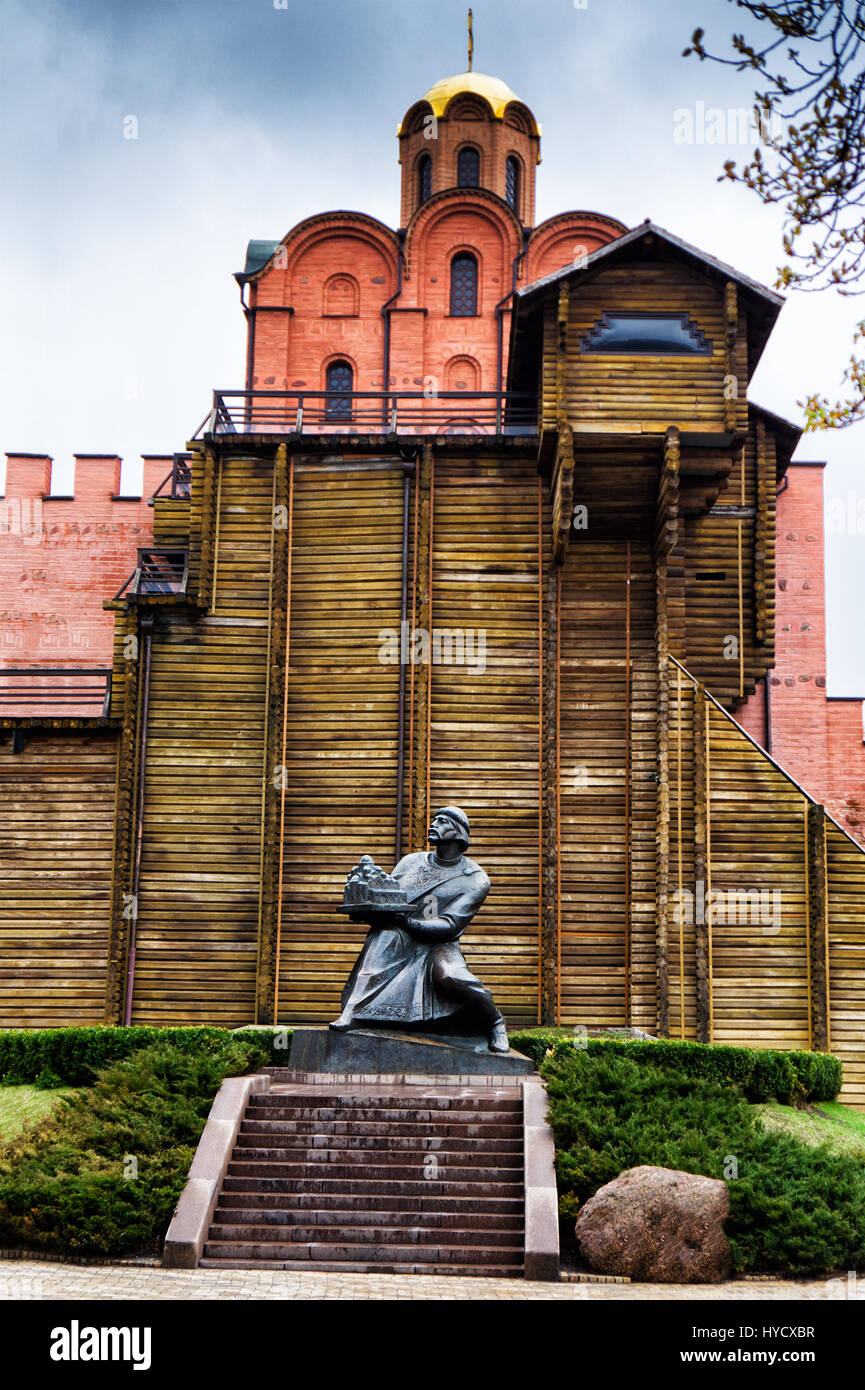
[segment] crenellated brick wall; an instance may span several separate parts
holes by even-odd
[[[74,495],[50,495],[52,459],[45,455],[7,454],[5,495],[0,500],[0,672],[11,667],[111,667],[114,614],[103,609],[103,600],[112,597],[136,567],[137,548],[153,542],[153,511],[147,501],[171,467],[171,456],[144,456],[141,496],[119,496],[121,460],[118,456],[75,455]],[[91,697],[78,704],[18,704],[2,699],[2,714],[100,714]],[[91,685],[97,690],[100,682],[92,678],[59,681],[47,678],[34,684]],[[10,692],[15,678],[0,679],[0,691]]]

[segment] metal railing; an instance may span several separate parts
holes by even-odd
[[[112,601],[117,601],[126,593],[144,595],[184,594],[186,590],[188,575],[188,551],[180,548],[147,547],[138,549],[138,563],[136,568],[113,597]]]
[[[172,468],[155,490],[151,497],[167,497],[178,500],[188,500],[191,495],[191,473],[188,455],[180,454],[174,454]]]
[[[538,433],[537,397],[529,393],[456,391],[434,392],[415,391],[377,392],[311,391],[306,392],[221,390],[214,392],[211,413],[198,431],[213,435],[237,433],[318,434],[384,434],[392,436],[426,434],[442,435],[457,434],[534,436]]]
[[[87,706],[90,713],[109,714],[112,671],[110,667],[57,667],[29,666],[25,667],[0,667],[0,714],[7,716],[17,714],[22,706],[33,707],[39,715],[49,712],[47,706],[57,706],[65,710],[69,705]],[[13,682],[8,687],[5,683],[9,677]],[[79,683],[85,677],[87,684]]]

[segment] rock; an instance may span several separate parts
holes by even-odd
[[[629,1277],[635,1280],[668,1283],[717,1283],[729,1277],[732,1269],[732,1253],[722,1227],[730,1209],[727,1187],[723,1181],[659,1167],[641,1166],[627,1170],[597,1191],[579,1211],[575,1231],[582,1256],[591,1271]]]

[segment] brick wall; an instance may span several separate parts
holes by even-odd
[[[778,496],[776,559],[776,665],[770,676],[771,755],[815,798],[823,803],[844,829],[865,846],[865,752],[862,701],[833,699],[826,695],[826,642],[823,525],[823,466],[819,464],[791,464],[787,473],[788,485]],[[736,714],[737,720],[766,747],[765,689],[762,684]]]
[[[6,487],[0,511],[0,668],[31,666],[68,667],[111,667],[114,614],[103,610],[103,599],[112,597],[136,567],[137,548],[152,542],[153,509],[146,502],[170,468],[170,457],[145,456],[142,496],[118,498],[121,461],[118,457],[76,455],[74,497],[50,497],[51,458],[10,453],[7,457]],[[101,713],[90,698],[79,704],[26,706],[2,700],[3,714],[40,713],[72,715]],[[99,687],[100,681],[81,678],[69,684]],[[0,689],[9,692],[14,678],[0,679]]]

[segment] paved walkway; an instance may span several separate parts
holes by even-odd
[[[511,1279],[351,1274],[347,1273],[200,1269],[185,1271],[143,1266],[86,1266],[36,1261],[0,1260],[0,1299],[147,1300],[394,1300],[671,1300],[815,1300],[857,1298],[865,1302],[865,1279],[837,1279],[833,1281],[733,1281],[717,1286],[633,1284],[530,1283]]]

